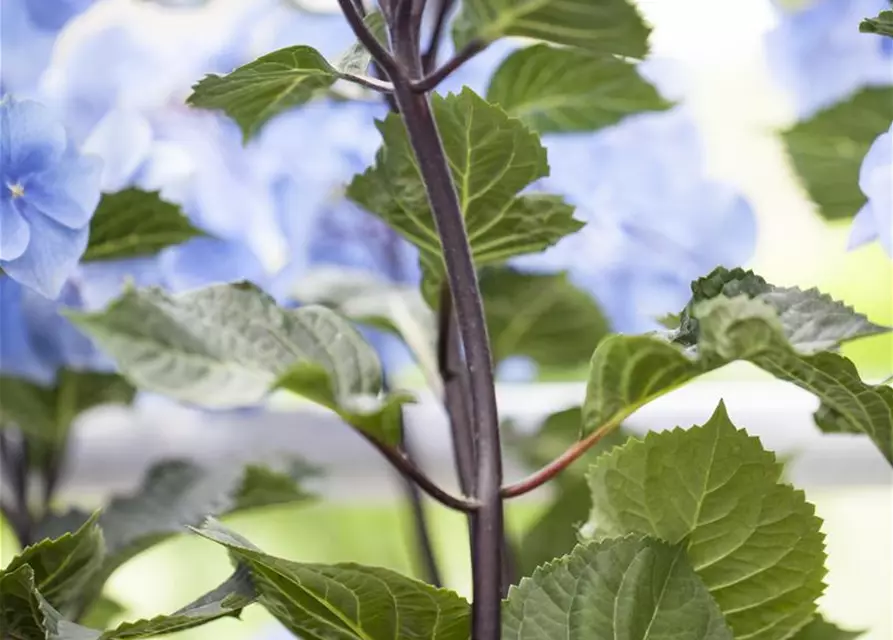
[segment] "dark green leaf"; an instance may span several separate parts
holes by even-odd
[[[461,12],[454,22],[454,39],[458,50],[473,40],[488,42],[504,36],[521,36],[586,49],[596,52],[642,58],[646,55],[650,30],[634,6],[625,0],[464,0]]]
[[[886,10],[879,13],[876,18],[868,18],[862,21],[860,25],[860,31],[864,33],[877,34],[893,38],[893,11]]]
[[[698,376],[736,360],[749,361],[780,379],[791,382],[813,393],[830,409],[838,413],[850,428],[868,434],[888,460],[893,462],[893,388],[862,383],[853,362],[835,353],[822,351],[814,353],[815,349],[836,347],[838,342],[877,332],[873,325],[860,324],[865,333],[853,332],[855,313],[842,311],[843,306],[801,291],[811,305],[818,298],[817,311],[811,314],[801,313],[797,305],[787,305],[789,292],[782,292],[779,298],[717,297],[694,306],[694,314],[700,328],[697,345],[685,350],[656,336],[610,336],[601,342],[593,355],[583,413],[584,431],[602,428],[608,430],[643,405]]]
[[[283,387],[334,409],[345,418],[362,417],[355,426],[387,441],[394,405],[406,400],[405,394],[382,397],[381,366],[375,352],[346,320],[325,307],[310,306],[289,310],[278,307],[272,298],[250,284],[214,286],[173,296],[157,288],[129,290],[99,313],[69,313],[70,318],[116,360],[120,371],[138,387],[209,408],[231,408],[260,403],[274,387]]]
[[[156,254],[166,247],[183,243],[193,238],[206,234],[192,225],[179,206],[162,200],[158,192],[148,192],[133,187],[119,192],[103,195],[91,221],[89,243],[83,258],[85,262],[107,260],[116,260]]]
[[[732,640],[732,636],[716,604],[688,561],[683,547],[647,538],[627,537],[581,544],[571,553],[539,568],[530,578],[524,578],[517,587],[512,587],[503,608],[503,625],[502,640],[589,640],[605,638],[680,640]]]
[[[801,492],[781,483],[782,465],[753,438],[733,426],[722,403],[705,426],[649,434],[643,441],[632,439],[599,459],[588,474],[593,498],[591,526],[601,535],[612,536],[639,533],[684,546],[688,560],[714,597],[736,637],[757,640],[783,640],[810,621],[816,610],[815,600],[824,592],[824,537],[820,530],[821,522]]]
[[[325,60],[319,52],[309,46],[292,46],[264,55],[224,76],[208,75],[193,87],[193,92],[186,101],[192,106],[206,109],[221,110],[238,123],[246,141],[259,131],[265,123],[278,114],[305,103],[331,87],[339,77],[339,71]]]
[[[44,618],[34,587],[34,570],[28,565],[21,565],[17,568],[0,571],[0,629],[12,640],[42,640],[44,636]]]
[[[512,356],[527,356],[543,367],[573,368],[585,365],[598,343],[609,331],[608,323],[592,297],[572,284],[565,274],[525,274],[507,267],[485,269],[480,276],[480,284],[494,359],[497,363]]]
[[[64,442],[73,421],[82,413],[97,406],[108,404],[131,404],[135,395],[135,389],[120,375],[91,372],[79,372],[63,369],[58,374],[55,386],[45,387],[20,379],[0,375],[0,424],[15,424],[27,434],[44,443],[54,445]]]
[[[539,194],[517,195],[526,186],[548,174],[546,152],[535,133],[497,107],[488,103],[466,88],[458,95],[432,96],[432,105],[459,197],[475,261],[478,266],[502,263],[512,256],[540,251],[583,226],[573,216],[573,209],[558,197]],[[355,178],[348,188],[348,196],[389,224],[419,248],[425,279],[423,287],[431,303],[444,276],[441,247],[421,176],[401,118],[393,114],[378,124],[384,141],[374,166]]]
[[[97,575],[104,560],[106,549],[103,538],[103,533],[97,523],[98,513],[89,517],[79,529],[71,533],[66,533],[55,539],[47,539],[26,548],[14,558],[2,573],[12,573],[24,566],[29,566],[33,570],[34,586],[49,603],[64,612],[73,609],[76,605],[84,588]]]
[[[831,220],[852,218],[867,201],[858,185],[861,164],[873,141],[882,133],[888,130],[893,114],[893,87],[870,87],[861,90],[846,100],[822,111],[782,133],[793,164],[811,198],[818,206],[819,213],[825,218]]]
[[[541,44],[518,50],[509,56],[494,74],[487,93],[487,101],[499,105],[511,115],[518,117],[532,128],[541,132],[566,132],[591,131],[615,124],[625,117],[634,113],[668,109],[672,104],[663,99],[654,88],[638,74],[634,65],[609,55],[595,55],[579,49],[556,48]]]
[[[470,613],[468,603],[453,592],[436,588],[386,569],[350,564],[325,565],[296,563],[264,554],[214,521],[210,521],[197,533],[226,547],[235,559],[250,567],[260,603],[292,632],[306,638],[356,638],[364,640],[391,640],[398,638],[441,640],[468,640],[470,631]]]
[[[819,615],[808,624],[791,637],[791,640],[853,640],[864,634],[864,632],[858,631],[849,631],[841,629],[834,624],[829,622]]]

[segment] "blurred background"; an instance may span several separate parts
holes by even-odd
[[[519,267],[568,270],[575,283],[592,293],[615,331],[652,330],[657,316],[683,308],[691,280],[719,264],[748,266],[774,284],[819,288],[883,324],[893,324],[893,265],[877,242],[848,251],[851,217],[829,220],[811,200],[795,174],[779,132],[864,86],[893,85],[893,55],[887,45],[860,39],[858,20],[885,7],[884,0],[641,0],[638,4],[653,28],[651,56],[639,68],[674,108],[630,117],[595,134],[545,137],[553,173],[546,185],[567,195],[588,224],[583,233]],[[324,265],[365,269],[411,284],[419,278],[414,254],[377,221],[344,201],[339,188],[370,162],[379,142],[372,121],[386,112],[372,95],[353,103],[327,102],[278,117],[244,148],[236,127],[215,113],[188,111],[182,101],[204,73],[224,73],[269,51],[293,44],[311,44],[332,59],[353,42],[328,0],[45,0],[1,0],[2,92],[39,100],[57,112],[80,145],[106,159],[103,190],[114,191],[130,185],[160,190],[221,242],[171,250],[150,264],[133,262],[96,274],[85,268],[75,280],[86,307],[128,278],[177,290],[202,284],[212,263],[216,280],[251,278],[279,298],[287,298],[311,269]],[[323,470],[310,484],[321,498],[313,503],[234,517],[232,527],[272,554],[312,562],[356,561],[418,574],[410,516],[400,481],[364,442],[328,414],[306,405],[278,400],[262,411],[213,414],[191,410],[154,397],[141,397],[134,407],[98,409],[77,424],[62,499],[93,506],[110,493],[133,488],[152,461],[178,455],[218,464],[297,453]],[[829,573],[820,609],[843,627],[867,630],[866,640],[893,640],[893,474],[869,441],[848,435],[823,436],[812,423],[815,399],[748,366],[732,366],[648,406],[628,422],[634,432],[702,423],[723,397],[736,424],[755,434],[787,461],[790,480],[805,490],[826,524]],[[107,593],[129,608],[124,617],[148,616],[177,608],[224,578],[228,570],[221,550],[184,536],[144,553],[113,575]],[[546,416],[581,402],[586,366],[553,368],[516,358],[500,366],[499,409],[521,432],[534,431]],[[436,479],[455,487],[445,419],[405,350],[383,335],[371,334],[396,385],[418,390],[422,401],[407,412],[407,422],[424,465]],[[467,595],[470,581],[465,522],[431,503],[426,507],[447,585]],[[184,639],[282,638],[266,613],[255,606],[236,619],[177,635]],[[893,371],[893,339],[887,334],[844,347],[867,380],[880,381]],[[483,94],[489,76],[513,45],[496,45],[448,80],[445,91],[468,85]],[[509,506],[510,525],[519,535],[542,518],[550,497],[544,491]],[[524,475],[526,456],[507,446],[509,477]],[[0,555],[4,563],[17,551],[11,535],[4,530]]]

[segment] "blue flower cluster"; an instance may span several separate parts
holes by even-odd
[[[893,123],[889,129],[875,140],[865,158],[860,171],[859,184],[868,201],[859,211],[853,221],[849,245],[851,249],[877,240],[889,256],[893,258]]]
[[[248,278],[285,302],[296,279],[310,267],[324,263],[365,268],[408,283],[419,279],[416,251],[381,222],[344,199],[343,186],[372,161],[380,140],[373,121],[386,113],[381,101],[321,101],[277,117],[245,146],[236,125],[220,114],[190,109],[183,104],[192,84],[205,73],[224,73],[276,48],[299,43],[312,45],[332,59],[354,42],[341,16],[305,13],[276,0],[237,4],[199,39],[193,29],[174,28],[181,17],[175,9],[163,18],[163,40],[139,11],[164,13],[134,4],[129,12],[108,10],[111,3],[53,0],[68,9],[42,13],[43,0],[4,0],[1,82],[5,92],[36,99],[45,106],[9,98],[3,105],[3,191],[0,293],[3,297],[0,371],[48,382],[59,367],[102,368],[107,364],[57,313],[59,306],[99,307],[115,295],[126,280],[178,290]],[[719,264],[734,266],[748,259],[755,244],[754,215],[738,194],[706,177],[696,130],[683,108],[669,112],[637,117],[598,133],[546,137],[553,175],[539,187],[560,192],[576,205],[587,229],[544,254],[516,261],[519,268],[568,270],[577,283],[596,295],[619,331],[635,331],[653,327],[653,317],[682,307],[690,280]],[[211,234],[144,258],[79,265],[89,221],[100,194],[132,186],[159,191],[165,199],[180,205],[193,224]],[[491,72],[517,43],[497,43],[449,80],[444,92],[468,85],[483,94]],[[29,58],[35,43],[6,33],[8,15],[49,38],[48,55]]]

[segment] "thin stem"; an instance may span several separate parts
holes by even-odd
[[[438,86],[440,82],[455,71],[465,63],[487,47],[487,43],[475,40],[471,42],[436,70],[411,83],[412,90],[418,93],[424,93],[432,90]]]
[[[375,37],[364,22],[363,17],[357,9],[352,0],[337,0],[349,24],[357,37],[370,53],[380,68],[393,80],[401,75],[401,69],[392,55]]]
[[[502,488],[501,495],[505,498],[511,498],[523,495],[538,488],[556,476],[584,454],[588,450],[597,443],[608,433],[616,427],[619,421],[613,421],[601,427],[582,440],[578,441],[557,458],[525,479]]]
[[[472,401],[471,426],[477,445],[477,496],[480,502],[473,523],[472,566],[474,598],[472,608],[472,639],[477,640],[494,640],[500,637],[502,575],[504,530],[502,498],[500,492],[502,469],[499,428],[490,350],[479,287],[461,208],[427,96],[416,92],[404,77],[393,78],[396,98],[418,163],[443,249],[443,255],[458,318],[459,331],[465,351]],[[391,36],[400,65],[405,66],[409,77],[418,76],[421,70],[420,54],[412,38],[401,38],[399,33]]]
[[[427,582],[440,588],[443,584],[431,537],[420,489],[411,479],[404,478],[404,483],[413,520],[415,536],[415,540],[418,546],[418,556]],[[402,447],[405,454],[410,460],[414,460],[413,450],[404,431]]]
[[[432,498],[444,505],[458,511],[469,512],[479,509],[480,505],[476,500],[451,494],[440,487],[432,480],[408,458],[404,452],[399,451],[388,445],[382,443],[370,436],[365,436],[368,441],[402,474],[413,481]]]
[[[393,93],[393,84],[387,81],[363,75],[360,75],[343,72],[339,74],[341,78],[360,85],[385,94]]]
[[[430,73],[434,68],[443,34],[446,28],[447,18],[455,3],[455,0],[439,0],[439,3],[428,48],[422,56],[423,70],[425,74]]]

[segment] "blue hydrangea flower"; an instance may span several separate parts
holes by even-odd
[[[851,249],[877,240],[889,256],[893,257],[893,124],[890,129],[875,140],[864,160],[860,170],[859,186],[869,200],[858,212],[853,221],[849,243]]]
[[[893,83],[893,40],[879,35],[859,33],[859,23],[866,17],[877,15],[879,11],[890,8],[888,0],[819,0],[802,10],[791,13],[780,12],[778,25],[767,37],[767,54],[769,63],[780,85],[792,94],[799,117],[804,118],[843,99],[864,86],[885,86]]]
[[[535,187],[563,195],[577,207],[576,216],[587,225],[542,254],[520,257],[513,262],[521,268],[552,271],[568,270],[574,282],[595,295],[617,331],[640,332],[655,328],[654,318],[682,308],[690,295],[689,283],[719,265],[738,266],[750,258],[756,243],[756,224],[752,208],[734,189],[706,177],[696,125],[682,107],[666,112],[632,116],[617,125],[592,134],[544,136],[552,174]]]
[[[69,139],[63,126],[54,119],[46,108],[36,102],[15,100],[7,97],[0,105],[0,226],[0,267],[12,278],[50,298],[56,297],[86,249],[90,220],[99,201],[99,181],[102,161],[92,156],[82,155]]]

